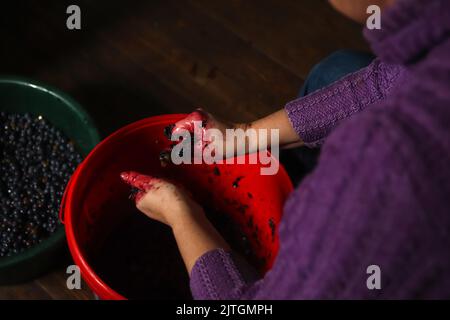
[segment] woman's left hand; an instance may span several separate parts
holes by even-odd
[[[159,221],[171,227],[188,272],[190,273],[197,259],[207,252],[219,248],[227,250],[231,249],[214,227],[208,220],[203,210],[187,193],[184,189],[163,179],[160,179],[134,172],[123,172],[121,175],[122,180],[137,190],[135,197],[136,206],[142,212],[152,219]]]
[[[137,208],[142,212],[149,217],[172,227],[179,223],[191,218],[195,215],[203,214],[203,210],[187,193],[184,189],[165,180],[131,171],[121,173],[122,180],[137,190],[134,197]]]

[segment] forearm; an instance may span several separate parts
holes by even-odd
[[[275,143],[284,148],[288,148],[294,146],[300,146],[304,143],[302,141],[290,123],[287,113],[283,108],[265,117],[249,123],[243,123],[235,125],[235,129],[241,129],[245,131],[250,130],[255,130],[257,135],[247,135],[246,146],[245,152],[249,153],[261,150],[266,147],[274,146]],[[279,136],[279,141],[271,141],[271,130],[278,130]],[[238,149],[236,154],[243,154],[243,150]],[[261,143],[261,137],[264,137],[265,142]],[[265,130],[266,134],[264,134],[262,130]]]
[[[226,242],[209,221],[205,215],[202,208],[195,203],[191,203],[179,212],[177,221],[170,224],[172,228],[178,247],[190,277],[190,283],[193,296],[198,299],[242,298],[242,293],[234,288],[246,288],[255,282],[258,277],[258,273],[244,260],[235,255]],[[212,288],[204,283],[209,277],[214,284]]]
[[[179,249],[188,272],[190,274],[193,267],[198,258],[210,251],[220,248],[226,250],[230,250],[229,246],[209,221],[205,215],[202,208],[198,207],[194,209],[188,209],[193,211],[186,214],[180,214],[182,218],[171,226]]]
[[[279,130],[279,146],[285,146],[293,144],[301,144],[302,142],[300,138],[292,126],[290,122],[287,114],[285,110],[281,109],[263,118],[257,120],[248,124],[246,128],[250,128],[258,130],[261,129],[267,129],[269,133],[271,129],[272,130]]]

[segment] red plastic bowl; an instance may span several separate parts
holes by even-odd
[[[159,152],[170,145],[163,133],[164,127],[177,121],[186,115],[178,114],[152,117],[130,124],[112,134],[95,147],[78,168],[67,186],[61,207],[61,219],[65,224],[68,246],[75,262],[79,266],[82,276],[91,289],[102,299],[127,299],[115,291],[96,274],[89,262],[88,252],[100,250],[108,234],[119,225],[123,208],[129,208],[130,204],[128,197],[129,189],[119,178],[120,172],[131,170],[153,175],[164,176],[168,173],[189,189],[199,203],[211,203],[223,212],[227,213],[248,237],[253,251],[263,262],[260,272],[265,273],[272,265],[278,251],[279,244],[276,229],[281,218],[283,205],[292,188],[291,182],[282,165],[276,175],[270,176],[260,175],[261,164],[225,164],[217,165],[220,171],[220,177],[214,174],[214,166],[204,164],[175,166],[170,169],[160,167]],[[239,188],[233,188],[233,183],[237,177],[243,177],[239,182]],[[254,236],[255,228],[259,229],[257,239]]]

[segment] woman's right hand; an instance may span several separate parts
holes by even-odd
[[[290,123],[287,113],[284,109],[278,111],[265,117],[250,123],[233,123],[222,121],[201,109],[198,109],[176,123],[171,134],[181,133],[182,130],[186,130],[191,133],[195,137],[194,149],[198,149],[199,154],[212,154],[206,151],[215,150],[215,159],[222,159],[253,152],[276,146],[286,148],[302,146],[303,142]],[[233,130],[240,129],[247,134],[244,141],[239,144],[235,141],[227,141],[226,132],[228,128]],[[279,141],[271,141],[270,134],[270,130],[278,130],[279,136]],[[194,130],[194,122],[202,124],[198,130]],[[226,148],[227,143],[233,142],[233,147]],[[265,133],[264,141],[260,141],[261,137]],[[250,133],[249,129],[256,130]],[[259,130],[264,128],[264,132]]]
[[[237,124],[220,120],[211,114],[201,109],[198,109],[176,123],[175,124],[172,130],[172,135],[181,136],[183,132],[188,131],[195,138],[194,149],[198,149],[203,154],[207,152],[209,154],[213,150],[214,157],[218,159],[222,159],[234,156],[237,152],[236,148],[232,150],[226,150],[226,133],[227,129],[243,129],[245,132],[246,126],[245,124]],[[195,124],[201,124],[195,128]]]

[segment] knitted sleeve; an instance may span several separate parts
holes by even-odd
[[[347,76],[329,86],[288,103],[285,108],[291,123],[294,129],[304,142],[306,146],[313,147],[322,144],[323,140],[330,132],[334,128],[343,120],[384,98],[396,82],[403,69],[400,66],[383,63],[379,59],[375,59],[369,66]]]

